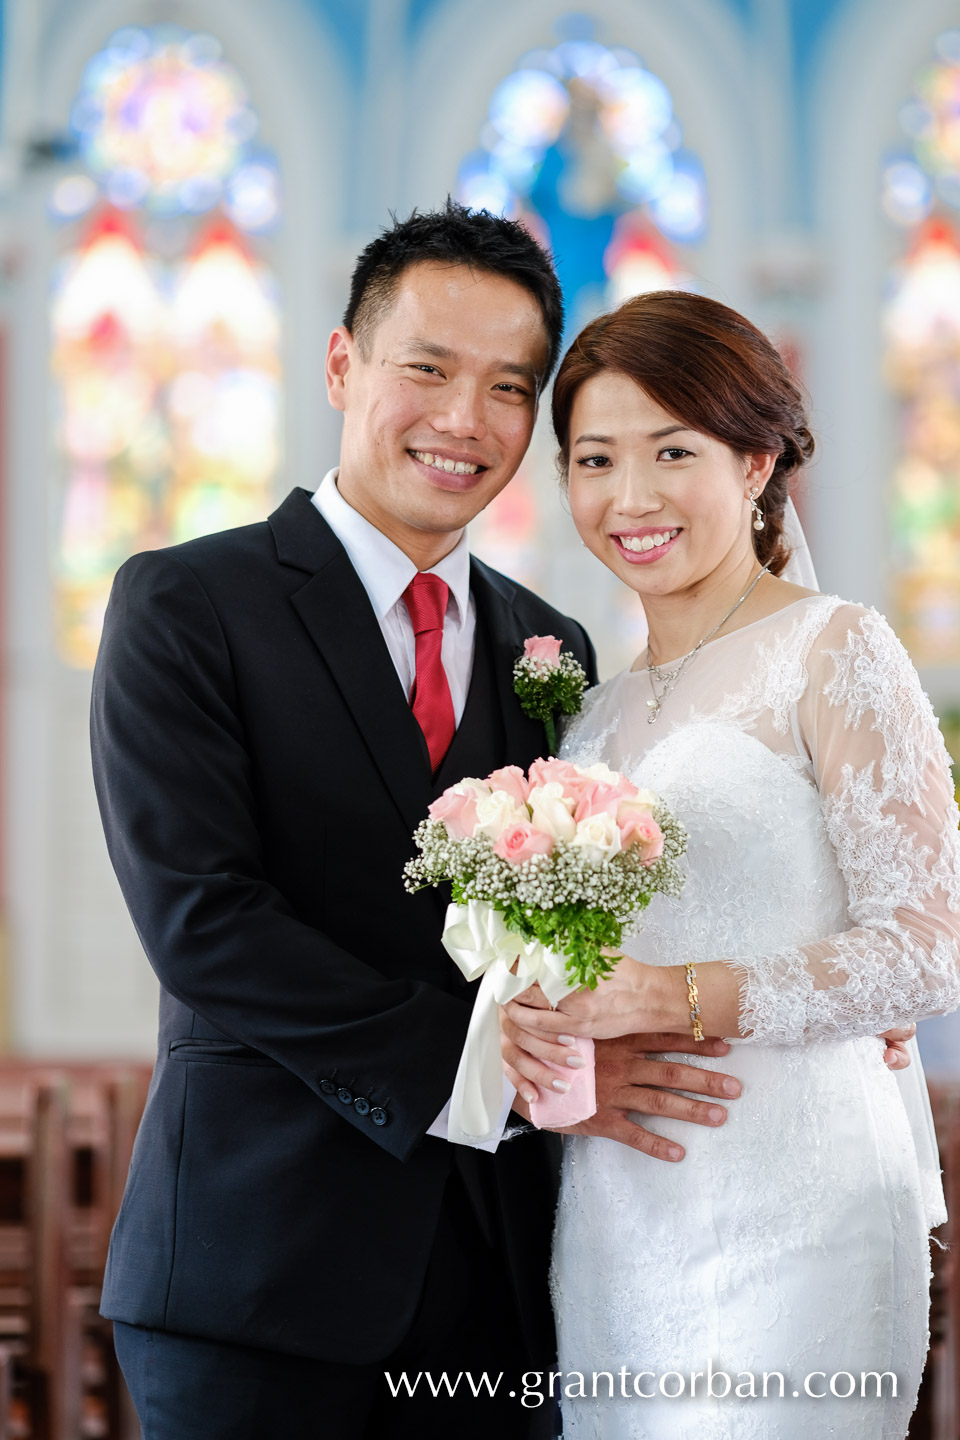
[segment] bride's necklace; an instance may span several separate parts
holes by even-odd
[[[645,702],[649,710],[648,724],[653,724],[658,718],[663,701],[678,682],[684,671],[699,651],[720,629],[746,599],[752,591],[762,574],[767,573],[769,566],[763,566],[748,587],[713,629],[708,632],[688,654],[684,655],[672,670],[651,663],[649,645],[646,649],[647,666],[646,671],[650,679],[652,697]],[[661,687],[658,692],[657,683]]]

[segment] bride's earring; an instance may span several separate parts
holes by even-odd
[[[749,497],[754,516],[753,525],[754,530],[760,531],[765,528],[765,523],[762,512],[756,500],[757,489],[755,486],[750,492]]]

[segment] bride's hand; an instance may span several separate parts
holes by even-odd
[[[504,1073],[523,1100],[530,1104],[538,1099],[537,1085],[531,1082],[535,1075],[542,1085],[556,1088],[555,1081],[564,1078],[546,1070],[542,1062],[551,1059],[555,1065],[581,1069],[587,1063],[575,1049],[575,1037],[565,1035],[563,1043],[546,1040],[517,1025],[509,1018],[506,1008],[501,1006],[499,1010],[501,1030],[501,1050]],[[551,1011],[551,1007],[538,983],[516,998],[515,1003],[529,1010]]]
[[[537,987],[538,996],[531,1001],[532,991],[527,991],[504,1007],[505,1016],[517,1030],[528,1032],[538,1043],[535,1055],[563,1066],[571,1050],[556,1038],[562,1034],[571,1037],[610,1038],[668,1028],[664,1022],[674,1017],[678,1007],[682,1010],[683,997],[678,988],[682,983],[674,972],[676,968],[648,966],[629,957],[620,957],[611,975],[600,982],[595,990],[581,989],[564,997],[552,1011]]]

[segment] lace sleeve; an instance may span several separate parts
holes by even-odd
[[[960,1006],[960,832],[948,756],[933,710],[906,652],[881,614],[846,604],[832,616],[808,660],[809,683],[796,713],[820,791],[827,831],[847,887],[848,930],[791,951],[755,960],[728,960],[741,976],[741,1029],[761,1043],[789,1043],[872,1034]]]

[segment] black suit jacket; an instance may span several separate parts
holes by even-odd
[[[527,634],[555,632],[595,677],[594,654],[581,627],[475,560],[471,580],[478,613],[478,655],[464,718],[436,781],[368,597],[342,546],[303,490],[294,490],[269,521],[137,556],[122,566],[112,591],[93,686],[92,733],[96,786],[110,854],[140,938],[162,986],[158,1059],[110,1252],[102,1303],[104,1315],[130,1323],[341,1361],[378,1361],[403,1338],[417,1302],[449,1166],[460,1163],[495,1239],[507,1254],[532,1353],[544,1357],[551,1341],[545,1277],[556,1180],[557,1138],[531,1134],[483,1155],[424,1135],[451,1092],[473,996],[440,945],[444,900],[435,890],[409,897],[401,883],[413,831],[440,786],[505,763],[527,764],[544,751],[543,728],[524,716],[512,691],[512,667]]]

